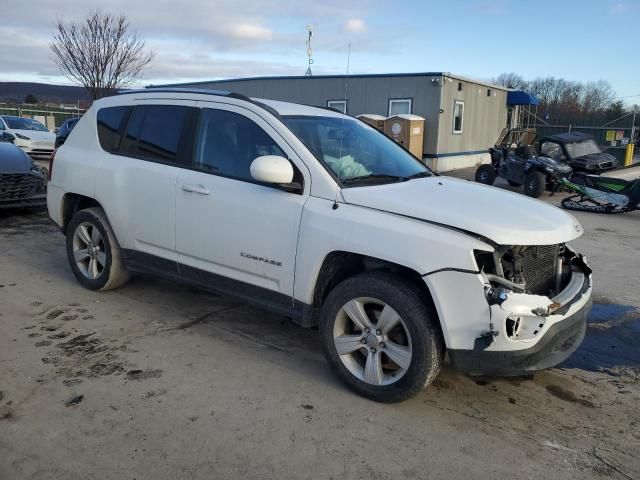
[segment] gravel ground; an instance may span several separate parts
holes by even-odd
[[[0,211],[0,479],[96,479],[289,478],[293,479],[384,478],[640,478],[640,299],[637,292],[640,281],[640,212],[615,216],[577,215],[587,233],[574,244],[588,255],[595,272],[595,305],[584,344],[564,366],[519,379],[471,378],[446,368],[425,392],[402,404],[380,405],[354,395],[334,379],[321,355],[317,331],[300,329],[285,318],[271,315],[234,301],[150,277],[137,277],[119,290],[100,294],[82,289],[71,275],[64,253],[64,239],[42,213]],[[558,195],[543,201],[559,202]]]

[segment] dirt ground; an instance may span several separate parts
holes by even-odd
[[[123,288],[102,294],[81,289],[68,268],[63,237],[42,213],[0,211],[0,479],[125,479],[276,478],[284,479],[489,478],[640,478],[640,254],[640,212],[615,216],[577,215],[587,233],[573,244],[587,254],[595,272],[595,306],[590,317],[587,339],[566,365],[528,377],[512,379],[471,378],[446,368],[425,392],[402,404],[380,405],[350,393],[332,376],[321,354],[317,331],[300,329],[286,319],[259,311],[236,302],[151,277],[136,277]]]

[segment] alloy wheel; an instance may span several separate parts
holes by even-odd
[[[80,272],[87,278],[93,280],[97,279],[104,272],[106,264],[106,255],[104,242],[101,234],[98,228],[94,225],[88,222],[83,222],[78,225],[74,232],[72,241],[74,260]]]
[[[361,381],[375,386],[390,385],[401,379],[410,367],[412,356],[411,338],[407,326],[398,313],[389,305],[377,299],[361,297],[350,300],[339,310],[334,323],[333,335],[335,347],[340,359],[349,372]]]

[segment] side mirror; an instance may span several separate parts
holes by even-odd
[[[13,143],[16,137],[12,134],[9,132],[5,132],[7,131],[3,132],[2,133],[3,138],[9,142]]]
[[[253,179],[260,182],[275,184],[289,184],[293,181],[294,171],[290,162],[283,157],[274,155],[267,155],[256,158],[250,165],[250,172]]]

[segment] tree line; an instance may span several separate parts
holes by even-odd
[[[552,124],[567,123],[578,123],[582,122],[592,124],[610,122],[623,116],[629,111],[622,100],[616,98],[616,94],[611,85],[605,80],[592,81],[588,82],[572,81],[551,76],[547,77],[541,77],[528,81],[518,74],[514,73],[502,73],[492,80],[494,84],[525,91],[536,96],[540,103],[538,110],[538,117],[542,120]]]

